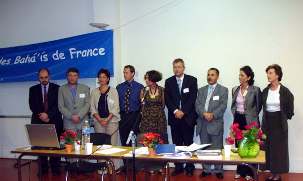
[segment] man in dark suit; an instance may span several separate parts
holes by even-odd
[[[58,137],[62,133],[63,127],[63,123],[62,116],[58,108],[58,93],[59,85],[49,82],[50,77],[48,68],[41,68],[38,73],[39,79],[40,84],[35,85],[30,87],[29,94],[29,105],[32,112],[32,116],[31,121],[32,124],[55,124],[56,130]],[[49,159],[51,168],[53,174],[57,175],[60,174],[59,165],[60,167],[60,157],[54,157]],[[42,174],[48,172],[48,157],[39,157],[42,164]]]
[[[197,79],[192,76],[184,74],[185,66],[183,60],[179,58],[173,61],[173,70],[175,75],[169,78],[165,82],[165,102],[168,109],[168,123],[171,127],[171,132],[173,143],[179,146],[187,146],[193,143],[194,128],[196,123],[197,116],[195,110],[195,103],[197,95]],[[175,163],[175,170],[172,174],[173,176],[182,173],[184,169],[183,163]],[[192,164],[186,164],[185,169],[187,175],[191,176],[193,175],[194,165]]]

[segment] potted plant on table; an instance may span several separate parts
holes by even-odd
[[[231,125],[230,129],[230,133],[228,137],[226,138],[226,142],[230,144],[235,144],[236,141],[238,144],[238,153],[241,158],[254,158],[259,154],[260,148],[260,144],[263,144],[263,140],[266,139],[266,135],[263,133],[258,124],[255,120],[248,125],[245,126],[245,130],[241,130],[238,123],[235,123]]]
[[[148,147],[149,153],[149,155],[154,155],[156,154],[155,150],[157,145],[159,144],[163,144],[163,140],[161,138],[160,134],[156,133],[148,132],[150,133],[147,133],[143,134],[142,140],[139,142],[142,144],[147,147]]]
[[[72,130],[67,130],[60,136],[60,140],[64,142],[65,146],[65,148],[66,152],[71,153],[73,149],[74,142],[76,141],[77,137],[77,133]]]

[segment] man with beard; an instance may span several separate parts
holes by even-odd
[[[62,116],[58,108],[58,95],[59,85],[49,82],[50,78],[50,74],[48,68],[41,68],[38,72],[39,84],[30,87],[29,92],[29,105],[32,112],[31,124],[54,124],[56,128],[57,136],[58,134],[58,138],[62,132],[63,128],[63,123]],[[60,157],[50,157],[49,161],[53,175],[60,175]],[[42,168],[41,173],[44,174],[48,172],[48,157],[40,156],[39,158],[41,161]]]

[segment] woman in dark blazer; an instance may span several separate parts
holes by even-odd
[[[245,66],[240,68],[239,79],[240,85],[233,88],[232,91],[232,100],[231,109],[234,119],[234,123],[238,123],[241,130],[245,130],[245,126],[249,124],[254,121],[259,122],[259,114],[261,110],[262,106],[261,97],[261,92],[260,88],[254,85],[254,73],[250,66]],[[249,180],[250,180],[253,173],[247,166],[243,165],[239,165],[234,179],[238,179],[242,176]]]
[[[266,179],[267,181],[274,180],[281,180],[280,174],[289,172],[289,164],[288,141],[288,125],[287,120],[292,118],[294,114],[294,98],[292,93],[284,86],[280,83],[283,75],[281,67],[277,64],[273,64],[266,68],[267,77],[270,84],[264,89],[262,93],[263,115],[262,128],[267,137],[265,144],[266,158],[266,169],[270,170],[272,175]]]

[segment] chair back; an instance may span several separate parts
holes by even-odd
[[[92,145],[103,145],[105,144],[110,145],[111,143],[111,135],[110,135],[103,133],[91,133],[90,136],[90,142],[94,144]]]

